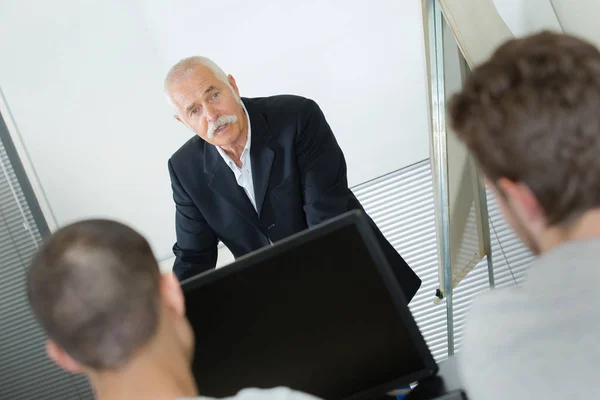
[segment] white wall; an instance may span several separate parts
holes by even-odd
[[[289,92],[314,98],[322,107],[346,155],[351,186],[429,157],[423,38],[420,1],[379,0],[368,4],[357,0],[271,1],[254,2],[227,0],[209,3],[192,0],[83,1],[67,0],[44,2],[28,0],[7,0],[0,3],[0,37],[10,39],[0,41],[0,84],[16,126],[11,132],[20,145],[32,180],[39,179],[38,195],[47,205],[47,217],[59,226],[77,219],[95,216],[115,218],[133,225],[148,236],[159,259],[168,261],[174,237],[173,206],[165,161],[191,134],[173,120],[162,93],[162,78],[168,67],[179,58],[193,54],[208,55],[236,77],[243,95],[254,97]]]
[[[552,2],[557,16],[564,31],[584,38],[590,41],[596,46],[600,48],[600,31],[598,28],[598,15],[600,15],[600,3],[596,0],[578,0],[575,2],[563,0],[553,0]]]
[[[600,47],[600,32],[598,28],[598,16],[600,12],[600,2],[595,0],[494,0],[498,12],[516,36],[520,36],[544,29],[548,29],[575,35],[582,37]]]
[[[495,6],[498,12],[508,27],[516,37],[521,37],[538,31],[547,29],[561,31],[561,26],[555,14],[553,5],[550,0],[493,0]]]
[[[149,236],[159,257],[165,257],[173,239],[174,221],[166,160],[187,136],[172,134],[173,126],[167,116],[170,110],[164,102],[161,90],[162,65],[142,17],[132,1],[81,2],[70,0],[47,2],[14,0],[1,2],[0,8],[0,47],[0,84],[32,165],[35,169],[57,224],[61,225],[77,219],[94,216],[115,218],[130,223]]]

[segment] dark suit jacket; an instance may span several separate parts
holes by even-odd
[[[242,98],[249,115],[252,131],[250,157],[258,214],[243,189],[237,183],[233,173],[213,146],[196,136],[183,145],[168,162],[176,210],[176,225],[177,241],[173,249],[176,256],[174,271],[180,280],[216,267],[217,247],[219,239],[238,257],[282,239],[326,220],[362,206],[348,187],[345,158],[321,110],[314,101],[297,96],[284,95],[264,98]],[[421,282],[371,220],[372,226],[408,300],[414,296]]]

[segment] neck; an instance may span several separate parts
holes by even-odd
[[[540,246],[540,253],[542,254],[551,250],[568,241],[589,239],[597,237],[600,237],[600,209],[594,209],[586,212],[573,222],[566,226],[555,226],[547,229],[542,235],[539,242]]]
[[[184,357],[179,357],[175,353],[151,351],[146,354],[136,356],[124,366],[114,371],[89,374],[90,382],[98,400],[125,400],[140,399],[172,400],[183,397],[197,397],[197,389],[187,361]]]
[[[241,130],[241,134],[239,138],[233,143],[228,145],[220,146],[221,149],[235,162],[238,167],[241,167],[241,158],[248,139],[248,120],[245,112],[242,106],[240,106],[240,112],[238,116],[238,120],[240,121]]]
[[[247,129],[240,135],[240,139],[234,143],[224,146],[219,147],[235,162],[238,167],[241,167],[241,157],[245,148],[247,140]]]

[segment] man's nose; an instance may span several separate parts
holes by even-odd
[[[206,117],[209,122],[214,122],[219,118],[219,114],[218,110],[214,107],[209,105],[205,107],[205,113]]]

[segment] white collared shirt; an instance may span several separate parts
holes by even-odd
[[[242,167],[238,167],[228,154],[218,146],[215,146],[220,155],[233,172],[239,186],[243,188],[255,210],[257,209],[253,184],[251,161],[250,155],[251,141],[251,127],[249,115],[242,101],[241,104],[247,118],[247,126],[248,130],[247,141],[241,156]]]

